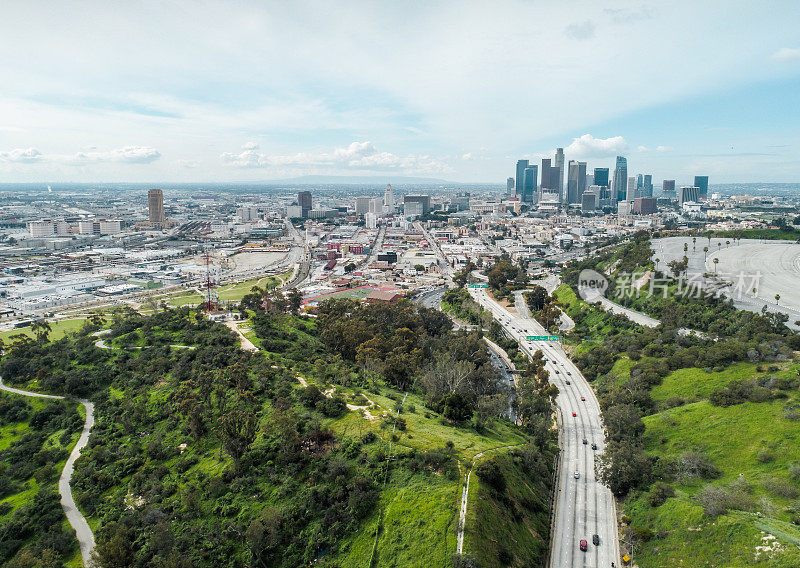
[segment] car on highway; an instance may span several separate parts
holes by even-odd
[[[573,418],[574,417],[578,416],[577,415],[577,414],[574,410],[572,413]]]
[[[591,446],[592,450],[597,450],[597,448],[598,448],[596,443],[592,443]]]
[[[556,374],[560,374],[560,372],[557,368],[555,371]]]
[[[571,385],[571,382],[568,380],[566,380],[566,384],[569,385]]]
[[[571,376],[571,372],[569,371],[567,371],[567,375]]]
[[[582,442],[584,445],[588,444],[588,441],[585,437]]]
[[[584,396],[579,397],[581,398],[581,401],[585,401],[586,400]]]
[[[575,479],[579,479],[580,477],[580,472],[576,470],[574,473],[574,477]]]
[[[583,551],[587,551],[588,549],[588,544],[586,540],[582,539],[581,539],[579,543],[580,550]]]
[[[600,542],[599,536],[598,534],[594,534],[592,539],[593,543],[595,546],[599,546]]]

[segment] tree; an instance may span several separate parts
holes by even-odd
[[[290,310],[292,314],[297,315],[302,305],[303,298],[299,291],[295,288],[293,288],[288,291],[287,297]]]
[[[709,250],[709,247],[707,246],[703,248],[704,256],[704,263],[706,259],[707,258],[707,254]]]
[[[719,259],[715,257],[714,259],[713,257],[713,261],[715,269],[715,275],[717,271],[717,266],[719,262]]]
[[[127,568],[133,565],[134,555],[133,541],[135,536],[130,528],[116,522],[112,522],[103,527],[93,554],[94,563],[101,568]]]
[[[254,412],[250,408],[238,405],[228,411],[220,417],[218,431],[221,437],[223,448],[233,458],[236,470],[239,471],[241,459],[248,450],[255,439],[257,422]]]
[[[774,296],[776,304],[777,305],[780,299],[780,294],[777,294]]]
[[[350,273],[356,270],[356,265],[353,263],[348,263],[344,268],[345,272],[349,274]]]
[[[49,335],[52,330],[50,323],[43,319],[35,320],[31,325],[31,331],[35,334],[37,341],[42,342],[47,341]]]

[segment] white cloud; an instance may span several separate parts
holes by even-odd
[[[461,159],[464,161],[470,161],[475,160],[475,158],[473,154],[471,153],[466,153],[462,155]]]
[[[26,149],[15,149],[5,152],[0,152],[0,161],[20,163],[35,163],[43,161],[44,156],[37,148],[28,148]]]
[[[180,166],[184,168],[191,168],[189,169],[197,168],[200,164],[200,162],[196,160],[178,160],[177,163]]]
[[[116,163],[149,164],[159,159],[161,155],[155,148],[138,146],[127,146],[125,147],[104,152],[79,152],[63,161],[72,164],[79,165],[93,163]]]
[[[661,145],[656,148],[657,153],[658,152],[663,153],[671,152],[675,149],[671,146],[665,146]]]
[[[794,48],[787,48],[785,47],[778,50],[771,55],[772,59],[779,62],[785,62],[800,61],[800,49]]]
[[[239,168],[293,168],[297,171],[306,172],[313,171],[317,168],[332,168],[340,170],[395,171],[407,173],[446,173],[453,170],[445,162],[427,155],[415,155],[401,156],[388,152],[379,152],[370,141],[353,142],[346,147],[335,148],[333,152],[313,153],[303,152],[285,155],[270,155],[259,151],[259,146],[247,143],[240,152],[226,152],[221,155],[223,163]]]
[[[622,136],[617,136],[604,139],[595,137],[587,133],[578,138],[574,138],[572,143],[568,146],[564,148],[565,155],[573,158],[600,158],[611,157],[625,153],[628,148],[628,144]]]
[[[648,147],[641,145],[637,147],[637,151],[640,152],[646,152],[649,150]]]

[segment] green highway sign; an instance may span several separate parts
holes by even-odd
[[[529,341],[559,341],[559,336],[555,335],[544,335],[542,336],[528,336],[525,338]]]
[[[488,284],[468,284],[467,287],[470,288],[488,288]]]

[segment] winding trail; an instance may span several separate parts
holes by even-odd
[[[87,445],[90,432],[94,424],[94,404],[84,399],[78,400],[86,409],[86,419],[79,439],[69,456],[59,479],[58,486],[61,497],[61,504],[68,521],[75,531],[80,548],[84,566],[90,566],[91,557],[95,546],[95,540],[94,535],[86,519],[80,512],[77,507],[72,494],[70,483],[74,468],[74,464],[83,448]],[[18,389],[5,385],[0,376],[0,390],[19,395],[40,398],[62,400],[66,397],[31,392]]]

